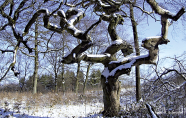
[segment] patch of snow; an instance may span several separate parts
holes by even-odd
[[[169,10],[165,9],[162,8],[163,11],[168,14],[172,16],[175,16],[176,14],[171,13]]]
[[[59,10],[58,13],[59,15],[60,13],[61,17],[66,18],[66,15],[64,11],[63,10]]]
[[[96,113],[98,113],[102,110],[103,106],[103,103],[86,103],[86,102],[82,104],[73,105],[69,104],[67,105],[63,105],[47,106],[41,106],[43,105],[37,106],[26,106],[26,102],[25,104],[23,100],[22,103],[20,106],[20,113],[16,113],[17,109],[16,111],[14,108],[15,101],[11,101],[10,105],[6,108],[10,109],[7,111],[6,112],[2,105],[0,105],[0,117],[5,118],[3,117],[9,116],[15,118],[41,118],[39,117],[48,118],[54,118],[77,117],[85,117],[102,116]]]
[[[1,112],[5,112],[2,110],[0,112],[3,115],[0,115],[1,117],[5,117],[8,114],[12,114],[13,117],[19,116],[20,117],[25,118],[23,117],[28,118],[33,118],[48,117],[52,118],[67,117],[85,117],[89,114],[91,113],[95,113],[99,112],[102,108],[98,108],[100,107],[100,104],[96,104],[92,106],[91,105],[87,105],[84,104],[80,105],[69,105],[57,106],[50,108],[48,107],[44,108],[40,108],[34,107],[36,108],[30,108],[30,110],[28,111],[25,109],[20,111],[22,112],[18,114],[19,113],[15,113],[12,111],[6,112],[4,114],[2,113]]]
[[[142,97],[139,101],[139,102],[143,102],[143,98]]]
[[[92,54],[88,54],[87,57],[93,58],[97,58],[110,57],[112,55],[108,54],[98,54],[96,55]]]
[[[123,40],[120,38],[112,42],[112,46],[114,44],[119,45],[123,43]]]
[[[127,63],[123,65],[121,65],[116,68],[109,73],[109,76],[114,76],[117,71],[119,70],[131,68],[132,66],[136,61],[134,58],[133,60],[128,63]]]
[[[61,27],[58,27],[58,26],[51,23],[48,24],[56,29],[59,28]]]
[[[109,70],[107,66],[103,71],[102,74],[105,78],[108,78],[109,74]]]
[[[73,53],[73,58],[76,58],[76,53]]]
[[[68,21],[69,26],[70,25],[74,25],[74,23],[76,20],[76,19],[82,15],[83,15],[83,11],[79,9],[71,8],[70,9],[71,11],[74,10],[78,12],[76,15],[71,16],[71,17]]]
[[[142,42],[153,38],[161,38],[161,36],[153,36],[149,37],[146,37],[146,38],[142,40]]]
[[[41,9],[45,11],[47,16],[51,15],[50,14],[49,10],[47,9]]]
[[[174,89],[172,90],[176,90],[179,89],[184,86],[186,85],[186,81],[183,82],[183,83]]]
[[[64,58],[68,57],[71,53],[72,52],[70,52],[69,52],[65,54],[66,55],[62,57]]]
[[[77,29],[77,27],[76,29],[74,25],[70,25],[69,27],[68,25],[68,29],[70,29],[74,31],[74,36],[77,36],[82,33],[83,35],[84,32],[80,30]]]
[[[152,109],[150,105],[148,104],[146,104],[149,108],[151,115],[152,113],[152,118],[158,118],[154,112],[153,110],[152,112]]]
[[[114,12],[113,17],[117,18],[117,16]]]
[[[76,15],[71,16],[69,20],[67,22],[69,26],[67,27],[70,29],[74,31],[74,35],[76,36],[81,33],[83,33],[83,31],[79,30],[76,28],[75,28],[74,24],[77,19],[82,15],[83,15],[83,11],[79,9],[73,8],[68,9],[71,11],[74,10],[78,12]]]
[[[122,62],[120,61],[113,61],[109,62],[109,64],[114,64]]]
[[[101,6],[108,7],[110,7],[110,5],[107,5],[105,4],[100,0],[97,1],[99,2]]]
[[[131,61],[129,63],[125,63],[125,64],[119,66],[110,72],[109,71],[109,70],[104,73],[104,75],[106,78],[110,76],[114,76],[117,71],[119,70],[131,68],[136,61],[136,60],[145,58],[149,56],[147,53],[146,55],[134,56],[124,58],[122,61],[113,61],[108,64],[110,64],[117,63],[125,61]],[[107,74],[109,75],[106,75]]]

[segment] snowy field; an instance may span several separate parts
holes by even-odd
[[[97,103],[93,105],[88,104],[88,105],[83,104],[81,105],[58,105],[51,107],[35,107],[29,108],[29,109],[23,106],[21,106],[19,114],[15,109],[9,108],[11,109],[7,112],[6,113],[5,109],[0,109],[0,117],[2,118],[6,117],[19,118],[58,118],[75,117],[101,117],[101,115],[96,113],[102,110],[102,106],[104,106],[100,103]]]
[[[23,97],[18,96],[19,94],[18,92],[16,96],[11,98],[9,97],[8,99],[7,97],[1,98],[0,105],[0,117],[2,118],[6,117],[19,118],[57,118],[76,117],[74,118],[81,117],[100,117],[102,116],[98,113],[103,110],[103,104],[101,99],[100,92],[98,97],[91,100],[87,100],[87,96],[91,97],[94,94],[99,92],[94,91],[96,92],[92,93],[87,93],[85,96],[72,94],[64,95],[59,95],[54,93],[38,95],[37,97],[29,96],[21,96]],[[54,94],[53,96],[51,95]]]
[[[90,91],[85,94],[86,95],[79,94],[77,95],[73,93],[67,93],[64,95],[57,94],[55,93],[39,94],[36,96],[31,95],[31,92],[30,94],[16,93],[6,93],[6,95],[1,95],[4,93],[1,93],[0,108],[0,117],[2,118],[6,117],[15,118],[69,118],[67,117],[74,118],[94,118],[98,118],[102,117],[101,112],[103,109],[102,91]],[[129,93],[133,89],[122,89],[121,94],[121,104],[132,102],[132,98],[125,95],[125,97],[122,95]]]

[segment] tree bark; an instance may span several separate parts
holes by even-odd
[[[136,79],[136,101],[139,102],[142,97],[141,94],[141,86],[140,79],[141,81],[140,76],[140,69],[139,65],[135,67]]]
[[[140,55],[140,51],[139,46],[138,39],[137,24],[134,17],[134,13],[132,4],[130,4],[130,15],[133,31],[134,43],[136,54],[136,56],[139,56]],[[141,98],[141,91],[140,76],[140,68],[138,64],[135,68],[136,82],[136,100],[138,103]]]
[[[101,82],[103,91],[103,96],[104,108],[103,115],[106,116],[112,117],[114,116],[118,116],[120,109],[120,97],[121,85],[120,81],[116,78],[110,78],[106,79],[103,75],[101,78]]]
[[[75,93],[78,93],[79,82],[79,78],[80,68],[80,63],[78,63],[77,71],[76,82],[75,89]]]
[[[65,86],[64,73],[64,63],[62,63],[62,74],[61,72],[62,80],[62,87],[61,85],[62,89],[63,94],[65,94]],[[62,56],[64,56],[65,50],[64,51],[65,45],[64,39],[63,41],[63,47],[62,52]],[[64,33],[63,34],[63,38],[65,36]],[[66,38],[67,37],[65,37],[65,38]]]
[[[56,61],[54,65],[55,77],[54,76],[55,84],[55,92],[59,91],[58,90],[58,85],[57,87],[58,79],[57,66],[56,68],[57,64]],[[55,56],[56,59],[54,60],[57,60],[57,52]]]
[[[65,93],[65,86],[64,73],[64,64],[62,64],[62,74],[61,72],[62,80],[62,87],[61,85],[63,94]]]
[[[38,67],[39,63],[38,58],[38,38],[37,40],[38,36],[38,26],[36,21],[35,28],[35,58],[34,56],[35,60],[34,74],[33,92],[33,94],[37,94],[37,87],[38,73]]]
[[[83,89],[83,93],[85,93],[87,81],[89,76],[89,73],[91,65],[90,63],[87,68],[86,76]]]

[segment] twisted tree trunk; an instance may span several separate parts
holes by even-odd
[[[112,117],[114,116],[118,116],[120,109],[120,98],[121,84],[119,80],[115,78],[109,78],[108,80],[103,76],[101,77],[101,81],[103,92],[103,96],[104,108],[103,115],[106,116]]]

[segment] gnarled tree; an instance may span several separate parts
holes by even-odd
[[[120,38],[116,31],[117,26],[123,24],[125,17],[128,17],[127,13],[122,9],[124,6],[131,5],[138,8],[143,12],[147,14],[152,16],[150,12],[145,11],[142,7],[138,6],[130,0],[90,0],[76,1],[75,4],[67,3],[69,1],[61,2],[58,8],[50,13],[48,9],[39,9],[33,16],[27,24],[22,34],[16,32],[15,25],[16,21],[18,18],[22,8],[28,0],[23,0],[18,9],[17,9],[13,18],[9,15],[4,12],[4,8],[9,5],[13,4],[13,0],[6,0],[1,7],[0,12],[3,17],[7,18],[8,23],[2,26],[1,31],[7,26],[11,26],[14,35],[17,40],[17,44],[12,52],[14,52],[14,61],[16,58],[16,52],[19,48],[20,43],[23,43],[28,50],[32,53],[32,49],[27,45],[27,41],[23,40],[28,33],[32,25],[41,14],[43,14],[44,27],[50,30],[61,34],[64,30],[71,34],[74,37],[82,41],[81,43],[72,50],[69,54],[64,57],[61,62],[66,64],[79,63],[80,61],[84,61],[94,63],[102,63],[104,66],[104,71],[102,72],[101,81],[103,92],[104,109],[103,114],[106,116],[117,116],[120,110],[120,82],[118,79],[118,77],[124,74],[129,75],[132,67],[137,66],[143,64],[152,64],[156,65],[156,60],[158,56],[158,52],[159,50],[158,45],[166,44],[170,41],[167,38],[168,32],[168,28],[171,24],[168,19],[171,19],[172,21],[176,21],[182,16],[185,11],[184,7],[174,16],[170,11],[166,10],[159,6],[155,0],[149,0],[143,1],[148,3],[152,9],[157,14],[161,17],[161,26],[162,24],[161,32],[161,36],[145,38],[142,43],[142,47],[148,50],[148,54],[144,55],[134,56],[125,57],[133,52],[132,46],[126,41]],[[108,22],[108,32],[112,41],[112,44],[106,48],[104,52],[98,55],[94,55],[86,54],[85,51],[89,48],[94,45],[91,39],[90,31],[102,21],[104,22]],[[99,20],[91,25],[89,28],[83,31],[74,26],[80,22],[85,15],[82,9],[86,9],[93,6],[93,11],[99,18]],[[50,23],[50,17],[60,17],[59,26]],[[113,57],[120,49],[123,54],[123,60],[120,61]],[[66,12],[60,9],[62,5],[70,7]],[[15,64],[15,61],[9,66],[13,68]]]

